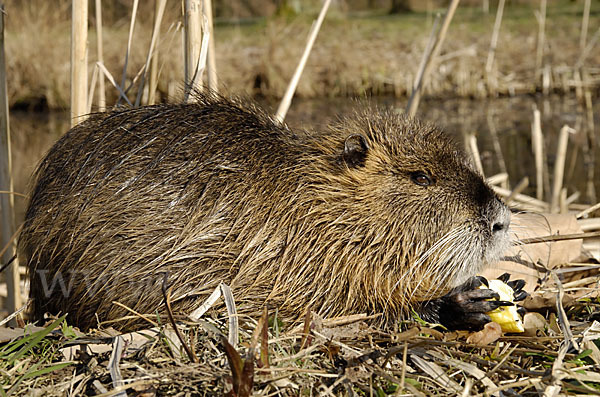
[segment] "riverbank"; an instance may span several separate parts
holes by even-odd
[[[586,43],[592,43],[588,52],[580,46],[583,2],[549,1],[541,64],[536,61],[539,29],[535,14],[539,9],[529,5],[506,5],[492,71],[485,72],[496,10],[485,13],[478,7],[460,7],[451,25],[441,54],[425,87],[425,95],[432,97],[465,97],[478,98],[539,92],[560,93],[589,90],[592,96],[598,95],[600,84],[600,51],[594,50],[600,24],[600,3],[592,2]],[[404,97],[409,94],[435,18],[435,11],[389,15],[383,12],[348,14],[333,8],[324,23],[297,90],[297,95],[304,98],[344,96],[389,95]],[[41,2],[37,7],[19,7],[17,0],[7,1],[6,34],[9,99],[11,106],[23,109],[68,109],[70,93],[69,77],[70,7]],[[301,15],[294,18],[256,19],[242,24],[218,20],[215,32],[219,88],[227,93],[276,98],[281,97],[301,55],[314,15]],[[161,67],[159,89],[162,101],[179,101],[183,75],[181,27],[177,20],[177,4],[170,4],[162,24],[159,51]],[[125,16],[104,26],[104,59],[108,70],[120,82],[125,56],[130,15]],[[152,15],[138,15],[128,65],[128,78],[133,77],[145,64],[152,26]],[[89,43],[89,69],[91,77],[96,59],[95,20],[91,17]],[[117,91],[107,82],[108,103],[114,103]]]

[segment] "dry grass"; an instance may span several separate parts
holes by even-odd
[[[170,327],[163,328],[141,346],[135,342],[126,343],[124,352],[116,362],[120,375],[108,370],[114,345],[113,333],[105,331],[74,337],[71,329],[63,324],[63,334],[54,334],[38,341],[19,356],[20,369],[14,364],[3,367],[6,374],[2,381],[5,391],[13,385],[12,395],[63,395],[70,391],[74,395],[92,395],[120,390],[147,395],[178,395],[185,393],[196,395],[219,395],[234,388],[239,396],[248,395],[238,391],[246,385],[256,395],[294,396],[391,395],[489,395],[500,390],[519,395],[539,395],[553,387],[564,393],[594,394],[600,391],[598,354],[582,343],[582,333],[598,315],[599,301],[585,301],[570,306],[568,313],[573,340],[562,332],[564,321],[551,314],[537,326],[531,335],[506,335],[487,345],[481,346],[466,341],[467,332],[441,332],[422,325],[404,324],[404,332],[383,330],[370,326],[368,320],[345,319],[325,321],[311,317],[308,338],[299,330],[285,329],[272,312],[267,332],[257,339],[251,337],[257,324],[254,319],[243,318],[237,353],[226,348],[227,321],[218,314],[197,324],[178,324],[185,344],[191,347],[199,361],[193,363],[184,352],[181,344]],[[88,352],[65,359],[62,348],[87,346]],[[48,374],[28,375],[24,368],[55,369]],[[566,348],[574,339],[580,350]],[[6,350],[10,343],[0,350],[0,356]],[[246,371],[240,371],[246,361]]]

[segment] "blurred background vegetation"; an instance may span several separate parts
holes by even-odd
[[[406,97],[410,91],[436,15],[444,12],[449,0],[334,0],[296,92],[298,97],[322,97],[380,95]],[[498,0],[463,0],[453,21],[441,55],[436,61],[435,70],[424,88],[425,95],[436,97],[462,97],[473,98],[534,93],[542,90],[543,76],[535,64],[540,0],[507,0],[495,59],[494,84],[490,83],[485,67]],[[323,2],[319,0],[214,0],[217,71],[220,89],[228,93],[275,98],[281,97],[301,55],[310,27]],[[6,36],[10,106],[19,109],[67,109],[69,102],[69,60],[71,0],[6,0]],[[575,91],[577,77],[597,95],[600,78],[600,50],[590,51],[580,64],[582,51],[580,46],[583,0],[548,0],[543,64],[550,79],[550,91],[561,93]],[[161,69],[158,86],[161,101],[179,101],[183,78],[183,66],[181,0],[168,0],[158,46]],[[104,61],[107,68],[119,82],[124,61],[133,0],[102,0]],[[154,1],[140,1],[127,75],[132,78],[144,64],[149,46],[154,14]],[[95,67],[96,48],[94,0],[89,1],[89,72]],[[600,20],[600,1],[592,0],[587,43],[593,42]],[[107,85],[108,103],[116,98],[117,90]]]

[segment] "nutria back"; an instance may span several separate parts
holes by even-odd
[[[163,313],[161,286],[166,272],[172,291],[174,309],[183,315],[192,312],[222,282],[231,286],[240,312],[254,315],[266,302],[278,308],[280,315],[293,321],[301,316],[308,307],[326,317],[362,312],[383,313],[383,319],[394,320],[404,315],[417,302],[435,297],[480,271],[485,264],[498,258],[508,243],[506,209],[449,138],[435,127],[391,112],[362,112],[322,132],[294,131],[273,121],[259,109],[207,94],[193,104],[149,106],[94,115],[61,138],[43,160],[35,174],[34,186],[18,248],[29,272],[33,317],[40,318],[46,313],[68,313],[71,323],[83,329],[130,314],[113,302],[119,302],[140,313]],[[116,324],[124,330],[140,325],[133,320]]]

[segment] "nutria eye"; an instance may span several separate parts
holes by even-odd
[[[432,180],[430,176],[429,176],[423,172],[415,172],[410,175],[410,177],[412,182],[418,185],[423,186],[429,186],[432,184]]]

